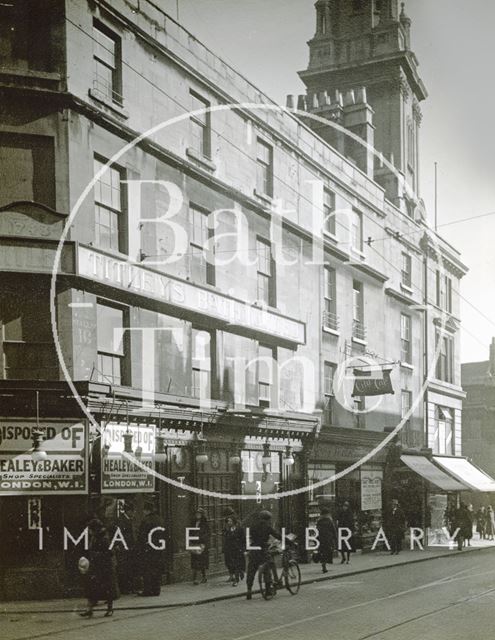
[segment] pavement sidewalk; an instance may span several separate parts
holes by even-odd
[[[340,559],[336,558],[333,565],[328,565],[328,573],[322,574],[320,564],[300,564],[303,584],[335,579],[412,563],[422,562],[438,558],[446,558],[483,551],[495,550],[495,543],[487,541],[473,541],[471,546],[460,552],[443,547],[429,547],[424,550],[404,550],[398,555],[393,556],[384,551],[379,551],[364,553],[352,553],[350,565],[340,565]],[[211,578],[207,584],[194,586],[190,583],[180,583],[164,586],[160,596],[142,598],[135,595],[122,596],[115,602],[114,609],[125,611],[159,609],[182,606],[191,606],[241,597],[245,596],[245,582],[241,582],[237,587],[232,587],[225,576]],[[81,598],[40,601],[5,602],[0,604],[0,613],[8,614],[49,613],[67,613],[85,609],[85,601]]]

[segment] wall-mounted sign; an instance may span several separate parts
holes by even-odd
[[[300,344],[305,344],[305,324],[301,322],[249,304],[222,294],[214,292],[137,265],[79,245],[77,253],[77,274],[96,281],[194,312],[198,313],[254,331],[259,331]]]
[[[87,493],[87,461],[86,444],[87,430],[84,423],[72,422],[41,421],[38,427],[33,421],[3,420],[0,423],[0,495],[40,495],[57,493],[58,495],[81,494]],[[32,453],[34,437],[33,432],[39,429],[43,432],[42,451],[46,451],[46,458],[34,459]]]
[[[153,459],[155,435],[154,428],[146,425],[128,425],[124,423],[106,423],[103,429],[101,441],[101,493],[145,493],[154,491],[154,464]],[[128,456],[124,455],[124,434],[132,434],[132,445],[133,455]]]

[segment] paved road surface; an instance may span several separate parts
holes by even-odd
[[[99,611],[91,621],[82,620],[75,614],[13,614],[0,616],[0,640],[18,640],[32,638],[51,638],[63,640],[86,640],[97,637],[103,640],[198,640],[274,640],[280,638],[284,640],[369,640],[470,640],[495,638],[495,552],[485,551],[394,568],[303,586],[298,596],[291,596],[286,592],[280,592],[272,602],[266,602],[256,595],[250,603],[243,598],[198,606],[136,612],[118,611],[112,619],[103,619]]]

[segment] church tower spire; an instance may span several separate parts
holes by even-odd
[[[299,74],[307,89],[307,105],[314,104],[313,96],[318,96],[325,92],[332,97],[339,92],[344,96],[364,90],[372,117],[375,148],[392,163],[413,191],[418,194],[419,177],[418,144],[421,115],[419,103],[427,97],[427,92],[418,72],[418,61],[410,46],[411,19],[406,15],[404,3],[399,4],[399,0],[317,0],[315,5],[316,15],[316,28],[314,37],[309,41],[310,58],[308,68]],[[376,163],[372,170],[375,179],[386,188],[388,196],[400,205],[405,201],[399,180],[393,179],[388,171]]]

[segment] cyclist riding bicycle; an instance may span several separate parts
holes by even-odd
[[[259,566],[265,562],[268,554],[269,542],[270,537],[280,540],[282,539],[281,534],[274,530],[272,526],[272,514],[268,510],[263,510],[259,512],[256,522],[250,530],[250,547],[259,547],[259,549],[251,549],[248,553],[248,563],[246,580],[247,586],[247,599],[251,601],[252,595],[252,586]]]

